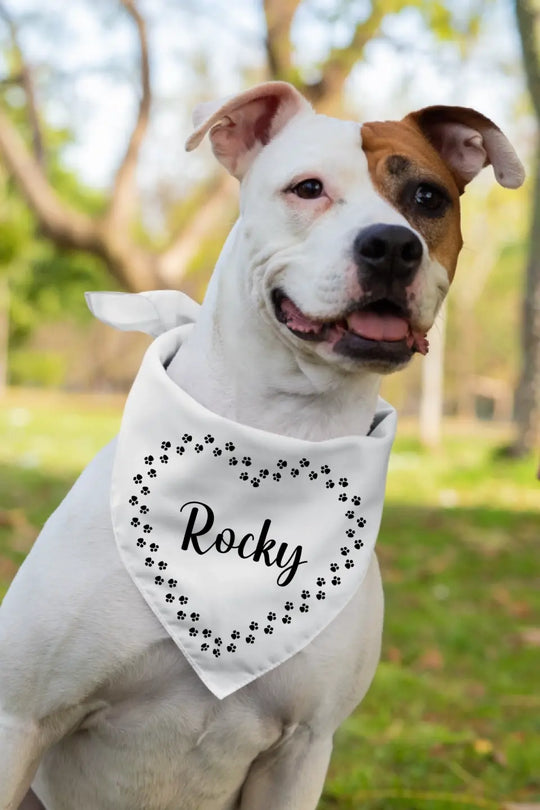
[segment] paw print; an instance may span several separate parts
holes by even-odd
[[[259,478],[255,477],[253,478],[252,478],[250,482],[252,486],[256,488],[259,487],[260,483],[260,482]]]
[[[305,458],[301,458],[303,459],[300,459],[299,464],[301,467],[306,468],[308,467],[310,462]]]
[[[165,451],[169,450],[171,446],[171,442],[167,441],[163,441],[161,444],[161,448],[164,452]]]
[[[139,484],[142,483],[143,478],[142,475],[138,474],[134,476],[133,480],[135,484]]]
[[[214,644],[217,646],[221,646],[222,644],[223,643],[221,638],[220,637],[216,637],[214,640]]]
[[[131,496],[129,500],[129,504],[133,506],[138,504],[138,498],[135,496]]]
[[[360,528],[364,528],[366,524],[366,522],[365,518],[362,517],[357,520],[357,524]]]
[[[352,503],[356,506],[360,505],[361,501],[361,500],[360,496],[356,495],[351,498]]]
[[[192,437],[190,434],[184,433],[182,436],[182,441],[185,443],[189,443],[192,441]]]
[[[141,494],[146,495],[150,494],[150,490],[147,486],[143,486],[141,489]]]
[[[309,610],[309,605],[303,603],[300,607],[299,609],[301,613],[307,613]]]
[[[233,653],[235,652],[237,648],[235,644],[229,644],[226,649],[227,649],[228,652]]]
[[[208,444],[210,444],[214,443],[215,439],[214,438],[211,434],[206,434],[204,437],[204,442]]]
[[[142,538],[138,538],[137,541],[137,546],[140,548],[144,547],[146,545],[146,541]]]
[[[294,605],[291,601],[287,601],[284,606],[284,609],[288,611],[293,610],[294,606]]]
[[[133,517],[131,520],[131,526],[136,527],[140,525],[140,521],[138,517]]]
[[[331,470],[329,466],[325,464],[321,466],[320,471],[323,474],[328,474],[332,471]]]
[[[348,510],[347,512],[346,510],[345,516],[349,519],[353,519],[354,517],[354,511],[350,510]]]
[[[202,634],[205,637],[203,638],[207,638],[211,637],[212,633],[211,630],[207,629],[203,629]]]
[[[239,476],[240,480],[246,481],[247,479],[248,481],[249,476],[247,472],[242,472]]]
[[[150,544],[149,548],[151,552],[155,552],[155,551],[159,550],[159,545],[153,542],[153,543]]]
[[[354,567],[354,561],[351,559],[347,559],[345,562],[345,568],[350,569]]]
[[[268,469],[261,469],[259,472],[259,477],[263,479],[265,479],[268,477],[269,473]]]
[[[346,536],[350,538],[354,537],[355,532],[354,529],[348,529],[346,532]]]
[[[198,443],[194,445],[195,452],[199,454],[203,451],[204,447],[202,444]]]
[[[338,482],[340,486],[344,487],[348,487],[348,483],[349,483],[347,478],[341,477]]]
[[[148,557],[145,560],[145,566],[150,567],[152,567],[154,563],[154,561],[152,558]]]
[[[296,468],[292,468],[290,471],[291,476],[294,478],[298,477],[299,473],[299,470]]]
[[[167,464],[169,459],[167,455],[161,455],[160,458],[160,462],[164,464]]]
[[[158,564],[158,569],[162,571],[167,569],[168,565],[167,563],[163,561],[159,561]]]
[[[157,576],[156,576],[154,580],[155,584],[159,586],[163,584],[164,582],[164,578],[159,575]]]
[[[343,502],[347,501],[347,495],[344,493],[340,493],[338,497],[339,502]]]
[[[316,480],[318,476],[318,475],[315,471],[311,471],[309,474],[309,479],[312,480]]]
[[[179,455],[183,455],[185,452],[185,447],[182,445],[178,445],[180,446],[176,446],[176,453]]]
[[[341,578],[337,576],[336,576],[332,578],[332,585],[336,586],[340,584],[341,584]]]
[[[168,603],[172,603],[174,600],[174,595],[170,593],[168,593],[167,595],[166,593],[165,601]]]
[[[171,578],[171,579],[168,580],[168,586],[171,588],[176,588],[178,583],[176,579]]]
[[[235,449],[235,445],[231,442],[230,441],[225,443],[225,449],[228,451],[234,451]]]
[[[255,641],[255,637],[251,634],[246,637],[246,643],[251,644],[253,644]]]
[[[194,622],[199,621],[200,617],[200,614],[195,612],[192,612],[190,615],[191,620]]]
[[[325,485],[327,489],[335,488],[334,487],[335,485],[333,481],[329,479],[329,480],[326,481]]]
[[[246,456],[242,458],[242,464],[245,466],[251,466],[252,461],[250,457]]]
[[[264,633],[268,635],[273,634],[274,630],[274,629],[271,625],[267,625],[264,629]]]
[[[270,621],[275,621],[277,617],[275,612],[269,612],[267,615],[267,620]]]
[[[335,573],[338,569],[339,571],[339,565],[336,563],[332,563],[330,566],[330,568],[331,572]]]
[[[326,595],[324,591],[318,591],[316,595],[316,598],[319,600],[324,600],[326,597]]]
[[[184,595],[182,595],[178,597],[178,602],[183,605],[187,604],[188,602],[188,597]]]
[[[292,618],[291,620],[291,616],[287,615],[282,617],[282,623],[285,624],[291,624]]]
[[[257,630],[259,626],[257,622],[252,621],[249,626],[249,628],[251,631],[255,631]]]
[[[189,635],[192,637],[194,637],[198,635],[198,629],[194,627],[190,627],[192,628],[189,628]]]
[[[310,591],[308,590],[302,590],[301,595],[302,599],[305,599],[303,600],[310,598]]]
[[[213,452],[213,456],[216,457],[218,457],[222,455],[222,450],[219,448],[214,448]]]
[[[217,658],[220,657],[221,653],[219,649],[218,648],[214,648],[212,651],[213,655]]]
[[[364,544],[362,540],[357,539],[354,544],[355,549],[360,549]]]
[[[149,456],[145,456],[144,459],[145,464],[150,465],[153,463],[154,459],[155,458],[151,455],[147,455]]]
[[[149,524],[144,524],[143,528],[143,532],[147,534],[151,533],[152,531],[152,526]]]
[[[350,552],[348,547],[341,547],[340,551],[343,556],[348,556]]]
[[[277,472],[272,475],[274,481],[278,481],[281,480],[281,474],[278,472]]]
[[[143,514],[148,514],[149,512],[150,511],[148,506],[143,504],[140,508],[140,513]]]
[[[153,468],[151,468],[148,472],[148,476],[151,478],[155,478],[157,474],[155,469]]]
[[[186,617],[186,613],[183,611],[181,610],[177,612],[177,619],[181,621],[185,619]]]
[[[208,651],[209,647],[209,644],[205,642],[201,644],[201,651],[205,652]]]
[[[325,579],[322,577],[318,577],[316,581],[317,586],[322,587],[324,584],[325,586]]]
[[[238,459],[235,457],[231,457],[228,462],[230,466],[236,466],[238,463]]]
[[[236,630],[234,630],[231,634],[231,638],[234,640],[238,640],[240,637],[240,632]]]
[[[282,459],[279,459],[277,463],[277,468],[281,470],[287,467],[287,461]]]

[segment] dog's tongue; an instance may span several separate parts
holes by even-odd
[[[408,337],[409,331],[409,324],[405,319],[396,315],[388,314],[383,314],[367,311],[355,311],[348,316],[347,321],[348,329],[358,335],[364,338],[375,341],[400,341]]]

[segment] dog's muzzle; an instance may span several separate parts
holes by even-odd
[[[423,247],[418,237],[407,227],[379,223],[362,229],[355,238],[353,245],[353,257],[358,269],[360,284],[367,286],[374,284],[382,288],[398,284],[402,289],[411,283],[421,263],[423,256]]]

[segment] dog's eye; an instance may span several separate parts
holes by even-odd
[[[423,209],[426,214],[433,215],[442,215],[448,206],[449,200],[445,192],[431,184],[425,183],[421,183],[417,187],[414,193],[414,203]]]
[[[319,180],[315,178],[310,178],[300,182],[293,186],[292,186],[290,190],[299,197],[303,199],[314,199],[318,198],[322,195],[324,188],[323,183]]]

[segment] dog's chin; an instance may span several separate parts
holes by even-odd
[[[408,314],[397,304],[384,298],[363,307],[355,307],[337,319],[318,319],[305,315],[294,302],[279,289],[272,292],[272,300],[275,318],[295,337],[307,344],[311,344],[316,353],[339,365],[367,367],[377,373],[388,374],[405,366],[416,352],[427,354],[428,344],[424,332],[416,329],[411,325]]]

